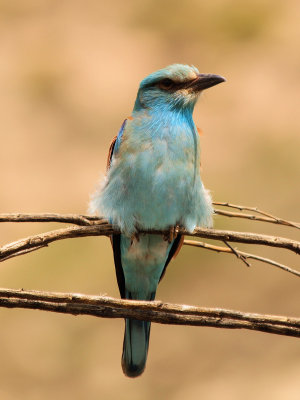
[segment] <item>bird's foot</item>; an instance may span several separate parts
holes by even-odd
[[[172,243],[173,240],[176,239],[177,236],[179,232],[180,228],[179,224],[174,226],[171,226],[168,231],[164,234],[164,240],[169,241],[167,242]]]
[[[132,234],[131,239],[131,245],[132,245],[134,241],[139,242],[140,239],[139,234],[140,233],[136,232]]]

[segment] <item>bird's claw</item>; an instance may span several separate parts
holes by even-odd
[[[132,245],[134,241],[139,242],[139,234],[138,232],[134,232],[136,233],[132,234],[131,239],[131,245]]]
[[[179,225],[174,225],[176,226],[171,226],[168,231],[164,234],[164,240],[169,241],[167,242],[172,243],[175,238],[176,240],[176,238],[178,234],[180,229]]]

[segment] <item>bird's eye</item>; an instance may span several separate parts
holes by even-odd
[[[174,83],[171,79],[166,78],[166,79],[161,80],[158,84],[158,86],[160,89],[167,90],[171,89],[173,87]]]

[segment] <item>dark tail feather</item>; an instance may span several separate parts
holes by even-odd
[[[126,319],[125,322],[125,330],[123,346],[122,363],[123,373],[129,377],[136,377],[142,374],[145,368],[147,357],[149,343],[150,327],[151,323],[145,321]]]

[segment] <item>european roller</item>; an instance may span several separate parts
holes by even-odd
[[[116,274],[121,297],[125,299],[144,300],[154,300],[158,284],[162,278],[170,261],[179,251],[183,241],[183,236],[177,233],[179,227],[192,232],[196,226],[209,227],[212,223],[213,210],[210,195],[203,185],[200,175],[200,157],[199,136],[192,117],[194,107],[201,92],[226,80],[222,76],[211,74],[202,74],[193,66],[174,64],[150,74],[140,84],[132,114],[124,121],[118,134],[111,144],[108,160],[107,175],[103,183],[92,199],[90,209],[97,212],[119,228],[121,233],[111,235]],[[149,345],[150,322],[130,319],[126,319],[122,359],[122,367],[125,374],[130,377],[137,377],[144,371]],[[142,234],[138,232],[147,230],[166,231],[170,234]]]

